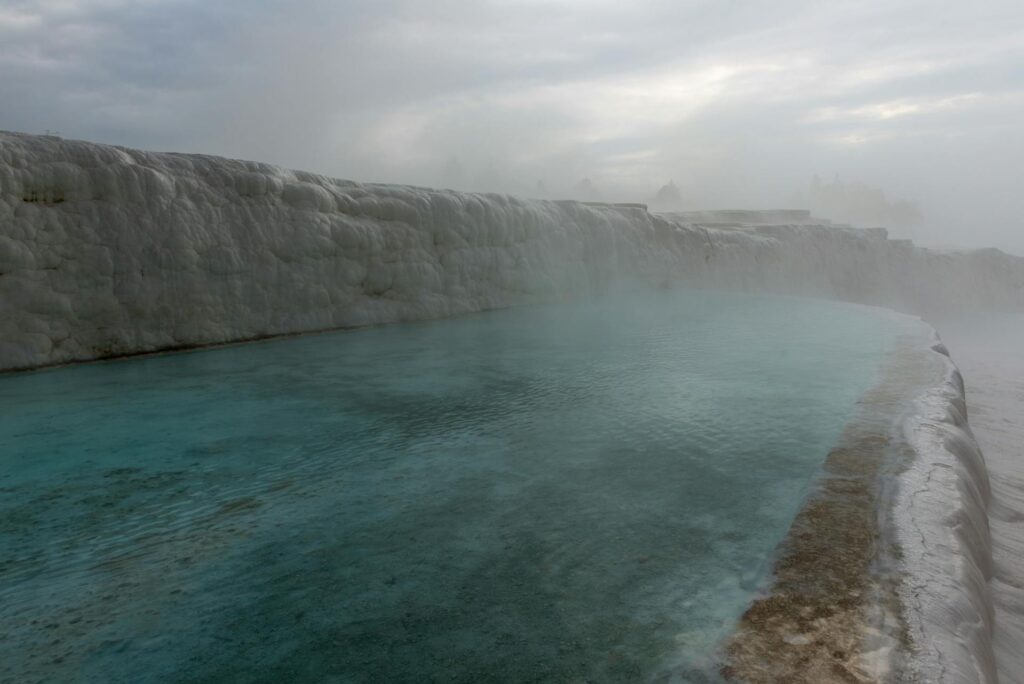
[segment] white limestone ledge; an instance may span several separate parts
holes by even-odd
[[[683,284],[828,297],[888,306],[916,313],[953,308],[1024,309],[1024,260],[993,250],[959,253],[931,251],[886,238],[885,232],[818,224],[798,215],[791,224],[728,223],[709,215],[655,215],[640,205],[600,205],[350,182],[258,163],[198,155],[154,153],[51,137],[0,132],[0,371],[294,333],[454,315],[533,302],[584,296],[619,286]],[[766,219],[788,219],[793,212],[774,212]]]

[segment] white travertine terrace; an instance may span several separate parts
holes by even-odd
[[[681,284],[825,297],[885,306],[923,315],[980,309],[1024,310],[1024,260],[995,250],[942,252],[887,238],[885,231],[833,226],[798,212],[734,212],[656,215],[639,206],[598,205],[348,182],[256,163],[196,155],[152,153],[43,136],[0,133],[0,370],[25,369],[59,363],[361,325],[448,316],[513,305],[583,296],[620,286]],[[909,569],[908,616],[918,644],[937,644],[946,660],[931,671],[924,652],[919,673],[929,681],[994,681],[986,482],[984,466],[961,411],[963,388],[952,368],[906,424],[919,458],[905,476],[896,508],[903,522]]]
[[[1024,315],[981,313],[970,317],[943,320],[937,324],[966,380],[966,402],[970,419],[970,431],[974,433],[984,455],[983,468],[976,464],[976,456],[968,450],[962,453],[974,467],[961,466],[958,473],[959,507],[932,498],[943,515],[961,517],[966,523],[958,526],[946,525],[946,535],[957,542],[950,529],[968,533],[972,527],[988,526],[992,546],[990,550],[982,546],[978,555],[983,563],[976,569],[972,567],[968,556],[960,558],[962,572],[981,572],[986,580],[994,612],[980,623],[963,622],[961,632],[980,633],[981,639],[991,638],[995,670],[1002,684],[1024,681],[1024,543],[1024,363]],[[983,511],[966,482],[972,479],[978,483],[973,489],[986,495],[987,505]],[[935,601],[943,595],[932,583],[932,602],[946,606],[950,601]],[[964,444],[957,439],[950,446]],[[987,633],[977,629],[983,626],[988,629]],[[947,450],[945,458],[955,452]],[[966,524],[972,518],[977,522]]]
[[[899,591],[915,652],[908,654],[908,672],[916,682],[973,682],[992,684],[1000,681],[994,648],[995,614],[990,585],[992,577],[992,543],[988,515],[992,495],[985,461],[967,419],[964,383],[945,346],[936,338],[931,348],[936,376],[910,407],[900,426],[914,454],[905,471],[898,476],[898,488],[894,504],[895,531],[906,572]]]
[[[446,316],[536,301],[580,296],[631,282],[691,284],[830,297],[889,306],[916,313],[984,305],[1006,309],[1024,309],[1024,260],[993,250],[946,254],[887,239],[884,232],[818,225],[796,212],[654,215],[639,206],[590,205],[407,187],[361,184],[255,163],[197,155],[152,153],[42,136],[0,133],[0,370],[368,324]],[[790,224],[756,224],[757,218]]]

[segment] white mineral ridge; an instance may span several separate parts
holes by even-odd
[[[672,282],[840,298],[920,313],[943,306],[1024,309],[1024,260],[991,250],[959,254],[936,253],[886,238],[884,232],[808,224],[796,211],[765,214],[760,220],[792,220],[792,224],[755,225],[751,211],[674,217],[653,215],[641,206],[590,205],[410,187],[360,184],[256,163],[198,155],[153,153],[56,138],[0,132],[0,370],[301,332],[452,315],[531,302],[581,296],[623,284]]]
[[[963,378],[936,336],[932,348],[937,365],[935,382],[925,389],[903,423],[906,440],[915,453],[906,470],[898,476],[898,491],[894,504],[895,522],[905,573],[900,593],[908,628],[916,648],[909,662],[914,681],[995,684],[999,679],[993,645],[996,627],[990,584],[992,573],[992,541],[987,513],[991,497],[988,473],[980,450],[968,423]]]
[[[197,155],[157,154],[45,137],[0,133],[0,368],[13,368],[299,332],[450,315],[591,292],[622,274],[648,279],[667,276],[674,265],[671,225],[639,209],[619,209],[396,186],[366,185],[252,163]]]
[[[993,606],[993,652],[1000,683],[1024,683],[1024,532],[1024,375],[1024,315],[983,313],[963,318],[944,319],[937,324],[966,380],[966,396],[971,428],[983,452],[990,490],[987,501],[987,522],[992,543],[991,562],[986,574]]]

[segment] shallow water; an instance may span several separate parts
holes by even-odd
[[[0,378],[0,680],[115,682],[410,682],[714,680],[716,648],[758,586],[809,485],[860,395],[874,383],[894,336],[887,318],[867,308],[810,300],[703,292],[663,292],[642,297],[495,312],[457,319],[293,338],[196,352],[99,363]]]

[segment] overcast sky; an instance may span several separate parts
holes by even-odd
[[[541,180],[553,195],[588,177],[612,200],[644,200],[671,177],[693,208],[788,206],[814,175],[880,186],[890,197],[915,201],[927,219],[913,236],[925,244],[993,245],[1024,255],[1024,4],[1019,0],[948,1],[846,0],[633,0],[481,1],[435,0],[0,0],[0,129],[39,132],[157,150],[198,151],[259,160],[360,180],[482,187],[529,193]]]

